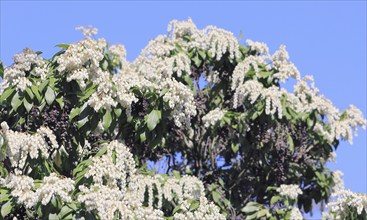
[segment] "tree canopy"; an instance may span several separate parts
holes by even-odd
[[[190,19],[186,21],[173,21],[169,23],[167,33],[152,39],[133,62],[126,61],[126,51],[123,45],[109,45],[104,38],[94,39],[98,29],[79,27],[85,38],[77,42],[57,45],[60,49],[51,59],[41,58],[40,53],[27,48],[14,56],[14,63],[7,67],[0,66],[0,75],[2,79],[0,102],[0,161],[0,192],[1,214],[2,218],[40,219],[303,219],[303,213],[311,212],[313,203],[329,203],[323,217],[327,219],[347,218],[354,219],[366,219],[367,196],[344,189],[341,171],[330,171],[326,166],[327,161],[334,160],[339,141],[348,140],[351,144],[359,126],[365,129],[366,123],[361,111],[353,105],[341,112],[316,88],[312,76],[302,76],[291,61],[284,45],[271,55],[265,43],[247,40],[245,46],[230,32],[211,25],[199,30]],[[147,162],[166,162],[166,170],[148,170]],[[294,85],[293,91],[286,90],[288,84]]]

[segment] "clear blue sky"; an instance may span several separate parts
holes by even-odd
[[[243,40],[248,39],[266,42],[273,53],[282,44],[286,45],[292,59],[303,75],[308,74],[314,75],[317,87],[341,110],[353,104],[360,108],[366,117],[366,82],[366,19],[366,1],[308,1],[292,2],[288,1],[278,2],[265,1],[255,2],[212,2],[208,1],[194,2],[154,2],[82,1],[76,2],[64,1],[60,2],[32,1],[1,1],[0,59],[4,61],[5,65],[10,65],[12,55],[27,47],[44,52],[43,57],[50,58],[57,50],[53,45],[76,41],[82,38],[81,34],[73,29],[77,26],[90,24],[100,29],[97,37],[104,37],[111,43],[121,43],[125,45],[129,60],[133,60],[147,43],[158,34],[165,34],[168,22],[173,19],[183,20],[191,17],[198,27],[202,28],[208,25],[214,25],[231,31],[237,36],[243,31]],[[366,131],[361,130],[352,147],[346,142],[342,142],[337,152],[337,163],[328,166],[333,169],[340,169],[345,173],[344,178],[346,187],[359,192],[367,193],[367,154]]]

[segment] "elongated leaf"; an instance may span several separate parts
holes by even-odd
[[[106,111],[106,112],[103,117],[103,127],[106,131],[110,126],[112,121],[112,116],[110,111]]]
[[[245,207],[241,209],[241,211],[247,213],[251,213],[256,211],[260,209],[259,207],[255,206],[250,206],[249,205],[245,206]]]
[[[4,91],[3,92],[0,97],[0,103],[1,103],[9,97],[15,92],[15,89],[13,88],[9,88]]]
[[[26,92],[30,99],[33,100],[34,96],[33,92],[32,91],[28,86],[26,89]]]
[[[192,202],[189,208],[189,211],[193,211],[197,210],[200,205],[200,202],[196,200],[197,201]]]
[[[12,108],[16,111],[21,104],[22,104],[22,100],[20,98],[18,93],[16,93],[13,97],[11,103]]]
[[[24,98],[23,102],[25,109],[26,107],[27,112],[30,112],[31,108],[32,110],[33,104],[29,103],[26,98],[25,100]]]
[[[5,217],[9,214],[10,214],[13,208],[12,203],[11,205],[11,200],[8,201],[8,202],[3,205],[2,204],[1,211],[1,216],[4,217]]]
[[[277,202],[278,202],[278,201],[280,197],[281,196],[273,196],[271,199],[270,203],[271,205]]]
[[[67,50],[70,45],[68,44],[58,44],[54,47],[57,47]]]
[[[80,114],[80,108],[73,108],[70,113],[69,118],[69,120],[71,120]]]
[[[52,88],[48,87],[45,94],[45,98],[48,105],[51,105],[55,99],[56,96],[54,90]]]
[[[3,80],[4,76],[4,71],[3,64],[0,60],[0,76]]]
[[[159,122],[161,118],[161,111],[157,110],[152,110],[147,117],[146,121],[147,123],[148,129],[151,131],[156,127]]]
[[[42,99],[40,94],[39,91],[38,87],[37,87],[34,85],[32,85],[31,88],[32,91],[35,96],[39,102],[40,100],[41,102],[41,98]]]

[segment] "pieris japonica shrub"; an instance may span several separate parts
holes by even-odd
[[[366,218],[367,197],[344,189],[340,171],[330,171],[324,164],[333,159],[340,140],[352,141],[358,127],[365,128],[366,122],[360,110],[353,106],[341,112],[315,87],[312,76],[302,76],[291,61],[284,45],[271,55],[266,44],[249,40],[243,46],[231,32],[212,26],[199,30],[190,19],[182,22],[174,20],[168,26],[167,34],[161,35],[150,41],[133,62],[127,61],[125,48],[121,45],[109,45],[104,38],[95,39],[96,29],[79,27],[86,37],[78,42],[56,45],[61,49],[50,59],[41,58],[40,53],[27,48],[14,56],[14,64],[5,68],[1,65],[0,155],[1,217],[24,219],[288,219],[303,219],[303,214],[311,211],[313,203],[329,203],[323,217],[327,219],[348,218]],[[167,169],[156,172],[147,168],[147,162],[167,163]],[[287,91],[285,85],[291,77],[295,83],[293,91]]]

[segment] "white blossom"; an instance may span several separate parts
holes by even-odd
[[[251,49],[251,50],[255,50],[256,52],[260,54],[267,55],[269,54],[269,49],[268,47],[265,43],[261,42],[255,42],[253,41],[248,39],[247,41],[246,39],[246,42],[249,46]]]
[[[217,123],[216,122],[222,119],[226,112],[226,111],[219,108],[217,108],[213,110],[207,113],[207,114],[203,116],[202,121],[204,122],[204,126],[206,127],[213,126]]]
[[[44,177],[43,182],[40,187],[36,190],[35,194],[37,198],[37,200],[41,202],[44,205],[48,204],[54,196],[58,195],[64,202],[71,202],[71,197],[67,193],[73,190],[74,190],[74,181],[69,178],[63,177],[58,176],[56,173],[52,173],[48,176]]]
[[[80,26],[76,27],[76,30],[81,30],[84,36],[89,37],[93,36],[91,35],[96,35],[98,33],[98,29],[93,27],[90,24],[88,27]]]
[[[298,208],[294,207],[293,207],[291,211],[291,213],[289,219],[292,220],[303,220],[303,216],[301,212]]]
[[[26,76],[32,75],[39,78],[43,80],[46,78],[46,74],[49,70],[48,63],[42,58],[37,55],[32,49],[27,48],[21,53],[17,54],[13,56],[14,63],[13,65],[5,68],[4,71],[4,77],[2,83],[2,90],[4,90],[10,86],[15,86],[16,90],[24,91],[28,87],[32,85],[32,82]]]
[[[213,57],[215,57],[218,62],[224,54],[228,52],[229,54],[230,59],[235,59],[240,57],[239,45],[238,40],[234,37],[232,33],[223,29],[218,28],[214,26],[207,26],[205,29],[206,37],[209,44],[209,48],[208,46],[209,51]]]
[[[277,190],[281,196],[286,196],[290,198],[291,199],[297,199],[298,195],[304,194],[303,193],[299,186],[294,184],[286,185],[287,184],[282,184]]]
[[[358,215],[361,215],[363,210],[367,213],[367,195],[353,192],[348,189],[342,189],[344,190],[339,190],[334,192],[332,195],[332,200],[325,206],[328,208],[328,212],[324,212],[323,215],[323,219],[335,220],[336,219],[345,219],[349,217],[349,212],[350,212],[354,209],[356,210]]]

